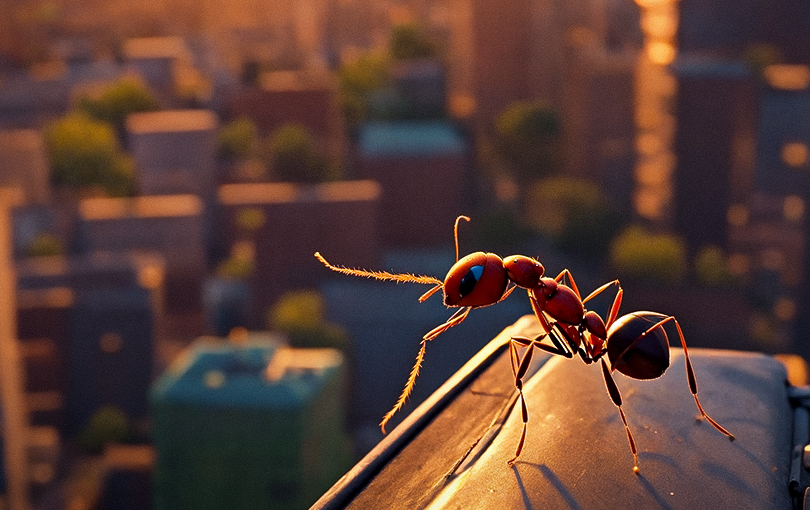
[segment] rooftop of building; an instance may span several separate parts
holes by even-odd
[[[286,347],[280,337],[267,333],[251,333],[238,341],[225,341],[213,338],[200,338],[177,359],[153,387],[153,400],[169,403],[218,407],[239,407],[284,409],[300,407],[321,391],[324,385],[333,379],[343,362],[340,352],[330,349],[293,349]]]
[[[130,115],[127,119],[127,130],[133,134],[142,134],[172,132],[207,131],[215,129],[217,125],[217,119],[215,114],[208,110],[170,110],[138,113]]]
[[[450,122],[439,120],[430,121],[368,122],[360,127],[359,140],[360,153],[366,157],[407,156],[428,156],[464,153],[467,149],[467,142],[455,127]]]

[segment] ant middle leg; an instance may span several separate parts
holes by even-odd
[[[618,409],[627,434],[629,444],[634,460],[633,472],[637,474],[640,472],[638,464],[638,456],[636,444],[622,408],[622,399],[621,394],[603,358],[600,358],[601,366],[607,390],[614,404]]]

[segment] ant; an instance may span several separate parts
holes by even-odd
[[[633,472],[639,473],[637,448],[622,407],[622,397],[612,375],[615,370],[633,379],[646,380],[659,378],[670,365],[669,340],[664,326],[670,323],[675,325],[684,354],[688,383],[701,417],[707,420],[713,427],[733,441],[735,437],[705,413],[699,400],[696,379],[681,328],[675,317],[648,311],[634,312],[618,317],[623,291],[618,280],[606,283],[583,299],[569,270],[564,268],[554,279],[546,277],[544,266],[536,259],[521,254],[502,258],[493,253],[475,252],[459,259],[458,228],[460,220],[471,221],[467,216],[459,216],[455,222],[454,231],[456,260],[443,281],[433,277],[353,269],[332,265],[316,251],[315,257],[331,270],[350,275],[393,281],[434,285],[418,299],[423,302],[439,290],[443,290],[445,306],[460,308],[448,320],[424,335],[416,360],[404,389],[393,408],[383,417],[380,426],[384,434],[386,424],[406,402],[413,388],[424,358],[426,343],[465,320],[472,309],[492,305],[504,300],[517,287],[526,288],[532,309],[544,332],[534,338],[512,337],[509,344],[512,369],[521,407],[522,431],[514,457],[506,463],[511,467],[522,453],[526,438],[529,415],[523,391],[523,378],[527,372],[535,348],[571,359],[576,353],[587,364],[599,361],[609,396],[619,411],[634,459]],[[617,290],[605,322],[598,313],[585,309],[586,303],[614,285]],[[605,362],[605,354],[611,365]]]

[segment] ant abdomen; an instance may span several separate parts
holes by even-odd
[[[655,379],[661,376],[670,365],[670,354],[668,338],[661,322],[668,316],[655,312],[640,311],[628,314],[619,318],[611,325],[607,335],[607,352],[612,368],[629,377],[641,380]]]

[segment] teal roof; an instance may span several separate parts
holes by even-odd
[[[341,355],[334,350],[317,368],[283,370],[283,376],[271,381],[266,375],[266,370],[276,354],[286,347],[280,342],[261,336],[251,338],[245,343],[238,345],[225,341],[199,340],[186,350],[156,382],[152,389],[152,400],[154,404],[176,404],[226,408],[297,409],[304,407],[323,391],[323,387],[335,378],[342,364]],[[292,356],[303,351],[292,349]]]
[[[464,153],[467,149],[467,142],[455,128],[452,124],[444,121],[411,121],[409,122],[369,122],[362,125],[359,131],[359,146],[361,155],[367,157],[404,156],[427,156]]]

